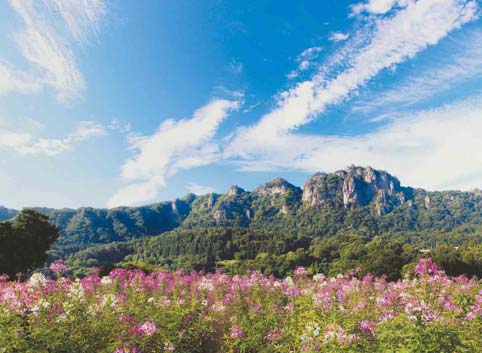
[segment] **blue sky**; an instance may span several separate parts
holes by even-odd
[[[0,2],[0,163],[0,203],[8,207],[42,206],[59,207],[138,205],[180,197],[187,193],[225,192],[232,183],[249,190],[279,175],[300,186],[315,171],[333,171],[349,164],[369,165],[389,171],[400,178],[403,184],[433,189],[471,189],[482,186],[482,37],[481,2],[477,0],[241,1],[190,1],[14,0]]]

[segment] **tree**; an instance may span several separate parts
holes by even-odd
[[[48,256],[47,252],[59,236],[57,227],[50,224],[47,216],[30,209],[23,209],[14,220],[0,223],[0,274],[4,273],[8,275],[12,278],[19,272],[28,274],[40,266],[46,261]]]

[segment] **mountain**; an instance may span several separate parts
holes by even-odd
[[[176,200],[172,202],[165,202],[139,207],[120,207],[112,209],[81,208],[77,209],[57,209],[35,208],[35,210],[48,215],[51,222],[60,229],[60,238],[54,245],[53,250],[61,254],[74,252],[91,245],[101,243],[108,243],[116,241],[123,241],[140,237],[160,234],[178,227],[190,212],[189,202],[194,198],[190,196],[182,200]]]
[[[3,221],[8,220],[14,217],[18,212],[17,210],[11,209],[6,208],[2,206],[0,206],[0,221]]]
[[[52,249],[51,259],[70,257],[77,267],[95,266],[101,263],[134,260],[162,264],[156,258],[184,265],[183,256],[191,253],[196,256],[187,262],[197,267],[242,257],[246,259],[258,256],[262,249],[281,256],[296,249],[313,252],[318,239],[338,238],[335,242],[352,236],[366,244],[375,239],[395,241],[420,249],[435,248],[438,244],[461,245],[470,242],[478,245],[482,239],[482,192],[441,191],[431,192],[422,189],[402,186],[399,180],[387,172],[369,167],[350,166],[332,173],[316,173],[300,188],[281,178],[276,178],[249,192],[234,184],[225,194],[212,193],[200,196],[189,194],[181,199],[138,207],[120,207],[112,209],[81,208],[77,209],[57,209],[35,208],[50,217],[50,221],[60,228],[60,237]],[[0,208],[9,219],[16,212]],[[214,247],[221,252],[211,252],[210,246]],[[260,250],[253,254],[251,247]]]
[[[233,186],[224,194],[213,193],[200,196],[189,194],[182,199],[139,207],[122,207],[111,209],[82,208],[76,209],[36,209],[49,215],[51,222],[60,228],[61,236],[57,246],[75,248],[98,243],[105,243],[155,235],[177,228],[216,227],[249,227],[263,229],[301,230],[309,236],[332,235],[344,229],[356,229],[368,235],[399,231],[422,231],[427,230],[447,232],[462,226],[482,224],[482,195],[479,191],[469,192],[453,191],[433,192],[402,186],[399,180],[387,172],[367,167],[349,166],[345,169],[330,173],[317,173],[307,180],[302,188],[293,185],[281,178],[276,178],[252,191],[246,191],[238,186]]]

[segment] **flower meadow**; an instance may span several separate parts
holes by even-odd
[[[9,281],[4,275],[0,281],[0,352],[94,352],[117,353],[192,352],[455,352],[480,352],[482,345],[482,282],[464,277],[449,277],[429,259],[422,259],[410,274],[397,282],[387,282],[384,277],[376,278],[370,275],[358,278],[356,272],[331,278],[319,273],[311,277],[304,268],[297,268],[291,277],[280,279],[264,276],[259,272],[248,272],[242,276],[229,276],[220,272],[207,274],[160,271],[147,274],[139,270],[114,269],[109,276],[100,277],[97,271],[83,278],[73,280],[61,274],[67,270],[61,261],[52,264],[53,279],[35,273],[27,282]]]

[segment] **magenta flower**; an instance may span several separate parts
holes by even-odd
[[[438,269],[437,265],[433,262],[431,258],[421,258],[415,268],[415,272],[419,275],[432,274],[437,273]]]
[[[145,322],[139,326],[139,331],[141,334],[142,335],[151,336],[155,334],[157,330],[156,324],[154,321],[150,320]]]
[[[57,273],[63,273],[67,271],[67,267],[64,262],[65,261],[59,260],[57,260],[50,264],[49,269],[54,272]]]
[[[308,275],[308,271],[303,267],[302,266],[298,266],[298,268],[297,266],[293,272],[294,275],[297,276],[304,276]]]
[[[369,334],[373,334],[373,330],[377,327],[377,322],[368,320],[363,320],[358,323],[358,328],[365,333]]]
[[[244,333],[239,325],[233,325],[230,330],[230,337],[233,338],[240,338],[244,337]]]
[[[116,350],[112,353],[141,353],[141,351],[136,348],[137,347],[125,345],[121,345],[116,348]]]
[[[283,333],[282,329],[278,328],[274,328],[276,329],[270,329],[267,334],[266,339],[269,341],[277,341],[281,339],[283,334]]]
[[[165,343],[163,349],[166,351],[171,352],[175,351],[175,347],[170,343]]]

